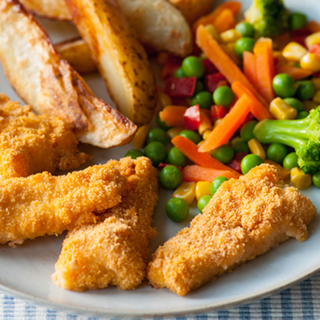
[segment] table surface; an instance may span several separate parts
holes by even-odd
[[[261,319],[265,320],[278,319],[302,319],[307,320],[316,319],[320,319],[320,271],[310,278],[292,287],[264,299],[253,301],[248,304],[242,305],[225,310],[220,310],[209,313],[185,317],[181,316],[177,318],[162,318],[160,319],[194,320],[217,319],[221,320],[234,319]],[[0,319],[9,320],[13,319],[38,320],[46,319],[47,320],[95,320],[112,319],[107,317],[103,318],[72,313],[65,311],[57,310],[40,305],[36,305],[0,291]]]

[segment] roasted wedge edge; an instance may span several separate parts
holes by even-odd
[[[154,0],[150,1],[142,0],[117,0],[119,7],[136,33],[140,42],[153,52],[164,51],[183,57],[191,53],[192,49],[192,34],[189,26],[185,18],[182,13],[188,10],[187,18],[191,15],[192,10],[190,6],[181,12],[173,5],[166,0]],[[41,16],[54,19],[63,20],[72,20],[72,17],[66,5],[64,0],[20,0],[27,9]],[[191,2],[191,6],[196,7],[196,17],[200,12],[196,1],[205,2],[212,2],[212,0],[175,0],[177,1],[186,1]],[[178,2],[177,6],[180,10],[182,5]],[[171,0],[174,5],[175,1]]]
[[[0,0],[0,58],[9,81],[19,95],[26,103],[31,105],[37,113],[43,113],[54,114],[70,124],[80,141],[104,148],[125,144],[130,141],[136,130],[135,124],[109,105],[96,97],[90,90],[84,81],[70,65],[57,54],[52,43],[45,32],[35,20],[23,7],[17,0]]]
[[[136,38],[134,33],[114,0],[66,0],[66,3],[73,17],[73,21],[78,29],[82,37],[89,46],[93,58],[106,84],[109,94],[121,112],[134,122],[139,125],[149,122],[153,116],[156,105],[156,90],[155,81],[152,69],[145,50]]]

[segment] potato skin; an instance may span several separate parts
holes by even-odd
[[[134,32],[121,12],[115,0],[97,0],[93,1],[85,0],[66,0],[66,3],[72,15],[75,24],[82,37],[88,45],[92,56],[107,86],[109,94],[116,104],[120,112],[139,125],[149,122],[153,116],[156,105],[156,90],[155,81],[152,69],[146,53],[143,47],[136,38]]]
[[[180,10],[190,24],[193,24],[196,20],[202,16],[207,14],[212,10],[214,2],[214,0],[169,0],[172,4]]]

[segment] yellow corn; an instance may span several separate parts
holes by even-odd
[[[184,130],[183,128],[177,127],[172,127],[174,128],[170,128],[167,132],[167,134],[170,139],[170,140],[174,138],[175,136],[179,135],[182,130]]]
[[[277,119],[279,120],[288,119],[295,119],[297,116],[297,111],[296,109],[292,107],[282,99],[278,97],[273,100],[270,104],[269,112]]]
[[[205,141],[211,133],[213,131],[211,130],[207,130],[203,133],[202,137]]]
[[[266,154],[264,149],[260,142],[256,139],[254,138],[248,141],[248,146],[251,152],[252,153],[260,157],[264,160],[266,159]]]
[[[286,180],[288,177],[290,173],[290,170],[283,167],[277,163],[271,160],[268,159],[263,162],[271,164],[277,167],[279,171],[281,179],[284,180]]]
[[[179,198],[183,199],[189,206],[192,203],[195,198],[195,182],[182,182],[180,186],[177,188],[173,194],[173,197],[175,198]]]
[[[320,78],[312,78],[311,80],[314,85],[316,89],[316,90],[320,90]]]
[[[195,190],[195,195],[198,202],[199,200],[202,196],[209,195],[211,196],[211,190],[210,192],[211,183],[208,181],[199,181],[196,183]]]
[[[312,53],[306,53],[308,54],[304,55],[300,61],[300,65],[302,69],[310,70],[314,72],[316,72],[320,71],[320,59],[316,54]]]
[[[234,29],[230,29],[226,31],[221,33],[220,36],[222,42],[227,43],[234,42],[241,38],[242,38],[242,34],[239,33],[239,32]]]
[[[316,109],[318,107],[318,103],[312,101],[306,100],[307,101],[302,101],[303,105],[304,105],[304,109],[309,112],[310,111],[313,109]]]
[[[319,105],[320,103],[320,90],[317,90],[313,98],[313,102],[314,102]]]
[[[205,28],[209,33],[216,41],[220,42],[220,36],[216,29],[215,28],[212,24],[209,24],[205,26]]]
[[[138,129],[132,141],[132,144],[133,148],[137,149],[141,149],[142,148],[144,144],[148,133],[150,129],[150,125],[146,124],[138,128]]]
[[[290,61],[292,61],[299,62],[303,56],[307,54],[308,52],[306,48],[299,44],[295,42],[291,42],[283,49],[282,53],[285,58]]]
[[[218,119],[214,122],[213,129],[215,128],[215,127],[219,125],[222,120],[223,119]]]
[[[293,186],[299,189],[305,189],[311,186],[312,182],[312,178],[311,175],[307,174],[304,174],[303,171],[298,168],[292,168],[290,172],[291,179],[290,180]]]
[[[200,111],[201,116],[201,120],[200,124],[198,128],[198,131],[200,135],[203,135],[205,131],[210,130],[212,130],[212,125],[211,121],[208,117],[204,112]]]
[[[306,36],[305,42],[308,48],[309,48],[313,45],[318,44],[320,43],[320,32],[317,32],[312,34],[307,37]]]

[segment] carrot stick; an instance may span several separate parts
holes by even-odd
[[[185,127],[185,123],[183,115],[187,109],[186,107],[180,106],[166,106],[159,114],[161,121],[165,122],[167,126],[184,127]]]
[[[313,20],[309,22],[306,27],[308,29],[313,33],[319,32],[320,30],[320,24],[317,22]]]
[[[300,68],[291,66],[280,62],[280,63],[277,64],[275,68],[275,73],[277,74],[281,73],[285,73],[289,75],[296,80],[300,80],[310,76],[312,73],[312,71],[305,69]]]
[[[273,119],[272,115],[270,113],[260,102],[248,88],[242,83],[238,81],[233,83],[231,87],[233,92],[235,93],[238,98],[240,98],[244,95],[246,95],[250,96],[250,97],[254,103],[250,104],[250,111],[254,117],[261,121],[265,119]]]
[[[231,84],[236,81],[239,81],[245,84],[261,103],[268,109],[268,103],[259,93],[250,82],[244,74],[240,69],[233,61],[224,51],[218,43],[208,32],[202,24],[197,28],[196,39],[197,44],[205,54],[208,58],[215,66],[225,77]]]
[[[255,66],[255,58],[254,54],[248,51],[245,51],[243,54],[243,70],[245,75],[251,83],[255,84],[257,82],[257,78]]]
[[[195,163],[202,167],[215,169],[221,171],[229,171],[238,176],[240,175],[238,172],[230,168],[208,154],[206,153],[199,152],[197,145],[190,140],[182,136],[178,135],[171,140],[172,144],[180,150],[187,157]]]
[[[222,119],[218,126],[215,127],[208,137],[204,142],[199,148],[199,152],[208,152],[228,142],[233,135],[245,120],[250,111],[250,105],[254,104],[254,102],[250,96],[244,94],[235,104],[231,109],[227,115]]]
[[[222,176],[226,177],[228,179],[235,178],[239,178],[240,174],[237,175],[230,171],[224,170],[226,171],[203,167],[196,165],[188,165],[182,169],[182,174],[184,182],[185,181],[191,182],[191,181],[195,182],[202,181],[208,181],[212,182],[215,178]]]
[[[232,28],[234,28],[235,24],[235,17],[233,13],[230,9],[225,9],[218,15],[213,23],[213,25],[218,33],[221,33]]]
[[[268,38],[262,38],[255,44],[254,48],[255,62],[255,67],[257,75],[256,80],[256,86],[259,91],[262,95],[269,103],[275,98],[275,94],[273,90],[272,84],[272,80],[274,76],[274,63],[272,45],[272,40]]]
[[[235,17],[240,11],[242,6],[240,2],[236,1],[229,1],[220,5],[213,11],[209,14],[198,19],[193,25],[193,30],[195,31],[200,24],[201,25],[213,24],[213,26],[216,19],[220,14],[223,10],[227,9],[231,10],[234,16]]]

